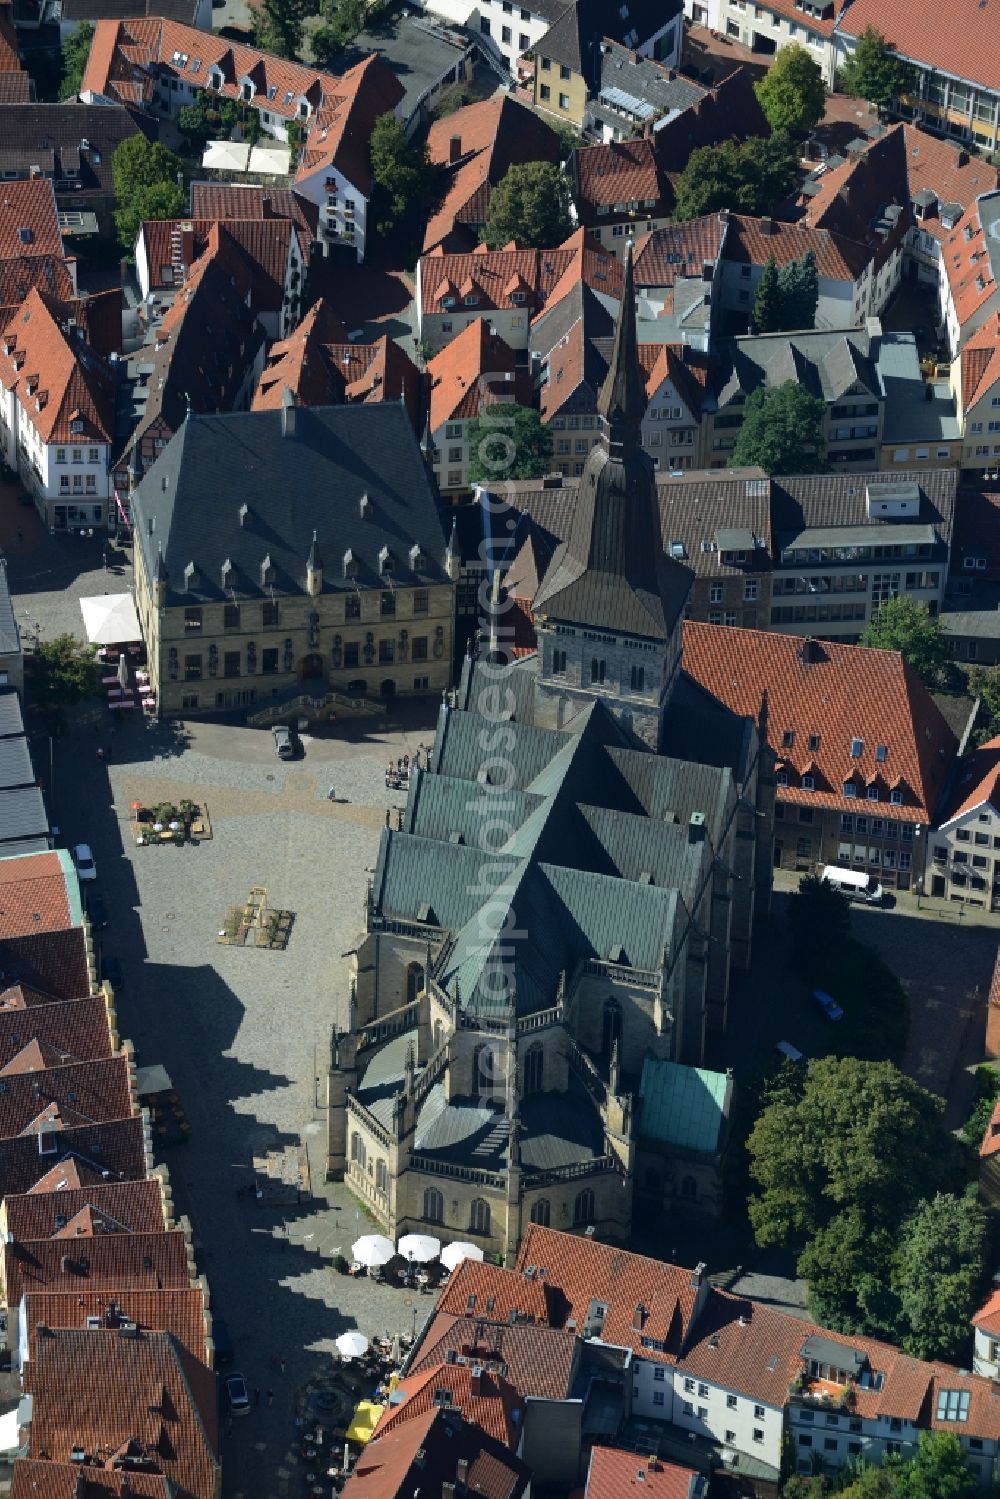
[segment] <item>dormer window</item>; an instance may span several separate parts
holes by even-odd
[[[418,544],[414,544],[410,549],[409,554],[409,561],[410,569],[415,572],[419,572],[425,570],[427,558],[422,549]]]
[[[345,578],[355,578],[358,574],[358,563],[352,551],[349,547],[343,555],[343,570]]]
[[[227,558],[223,563],[221,567],[221,585],[223,589],[230,589],[234,587],[236,577],[236,573],[231,560]]]
[[[473,293],[465,296],[464,301],[464,305],[467,307],[478,307],[480,299],[478,294]]]
[[[516,305],[524,305],[526,298],[524,291],[517,291],[512,294],[511,301]]]
[[[186,590],[190,591],[193,587],[197,586],[198,580],[198,569],[192,560],[186,564],[184,571],[184,581]]]
[[[898,788],[894,788],[890,790],[890,803],[894,805],[901,805],[903,801],[903,797],[902,790]]]
[[[378,559],[379,563],[379,571],[382,576],[388,577],[392,575],[394,567],[394,560],[392,554],[387,546],[383,546],[380,550]]]
[[[451,295],[447,295],[442,298],[442,306],[449,310],[455,307],[456,303],[456,298]]]
[[[866,800],[877,802],[880,800],[880,794],[878,786],[873,784],[866,787]]]
[[[78,419],[71,421],[70,426],[71,433],[76,434],[82,434],[84,430],[84,422]]]
[[[809,774],[804,774],[801,779],[801,788],[805,790],[811,791],[815,790],[815,780],[813,775]]]
[[[857,797],[857,788],[856,783],[852,780],[846,780],[843,784],[843,793],[844,797],[849,799]]]

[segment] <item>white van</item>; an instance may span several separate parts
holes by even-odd
[[[868,904],[882,905],[884,897],[883,888],[875,877],[849,868],[833,866],[824,866],[820,872],[820,878],[829,882],[833,887],[853,900],[858,900]]]

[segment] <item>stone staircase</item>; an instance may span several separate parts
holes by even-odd
[[[329,720],[339,716],[349,717],[372,716],[385,712],[385,704],[381,701],[320,688],[313,691],[305,690],[300,686],[278,696],[247,715],[247,724],[256,727],[266,727],[304,717],[310,724]]]

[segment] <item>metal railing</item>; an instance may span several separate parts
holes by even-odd
[[[538,1186],[581,1179],[613,1172],[624,1174],[619,1158],[612,1153],[589,1161],[572,1162],[564,1166],[535,1170],[525,1169],[522,1173],[522,1179],[525,1186]]]
[[[414,1170],[474,1184],[486,1186],[498,1191],[505,1191],[505,1175],[480,1168],[461,1165],[418,1154],[410,1154],[409,1165]]]
[[[419,1020],[419,1000],[415,1000],[395,1010],[358,1028],[357,1034],[358,1040],[357,1050],[358,1054],[373,1046],[416,1028]]]
[[[388,1150],[393,1143],[391,1134],[354,1095],[348,1092],[346,1096],[346,1103],[347,1113],[353,1118]]]

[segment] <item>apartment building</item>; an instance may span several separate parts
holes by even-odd
[[[981,746],[963,761],[948,804],[943,810],[939,823],[929,838],[925,891],[929,895],[956,903],[995,912],[1000,911],[1000,737],[996,737]]]
[[[468,425],[487,409],[513,403],[527,408],[532,405],[531,379],[527,370],[517,368],[513,351],[503,340],[491,333],[485,320],[479,319],[471,323],[427,364],[428,396],[427,436],[425,453],[430,459],[438,486],[445,496],[454,496],[469,487],[469,465],[474,456],[468,438]],[[498,431],[502,432],[502,412],[494,410],[491,414],[498,419]]]
[[[796,44],[804,47],[820,68],[827,86],[833,87],[835,59],[835,25],[848,0],[761,0],[715,0],[717,19],[713,22],[703,21],[764,58],[772,57],[785,46]],[[694,6],[695,11],[708,11],[703,4]]]

